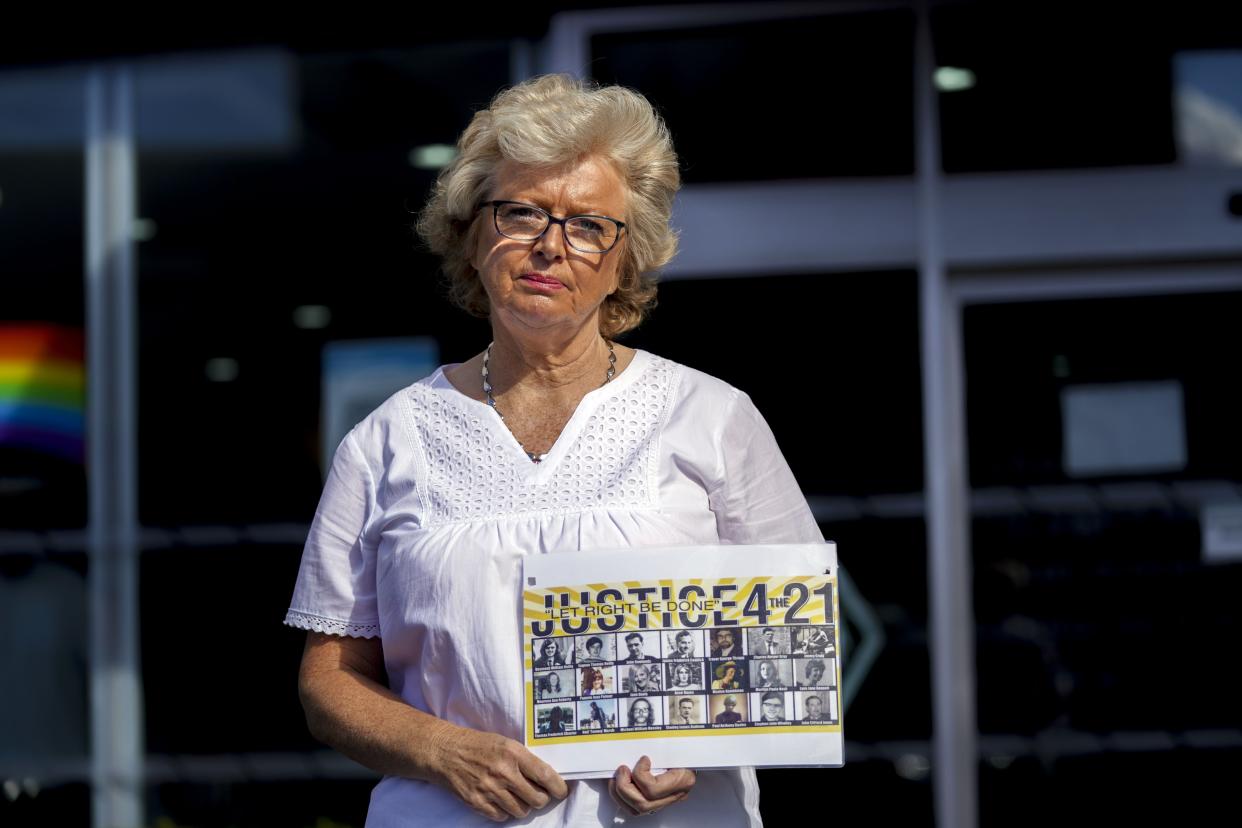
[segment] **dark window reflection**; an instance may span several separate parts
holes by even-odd
[[[981,811],[1003,824],[1039,824],[1039,815],[1059,812],[1082,791],[1127,791],[1137,778],[1172,780],[1219,808],[1228,806],[1194,766],[1237,764],[1236,695],[1219,678],[1219,642],[1234,640],[1242,624],[1233,598],[1242,587],[1242,568],[1236,559],[1205,560],[1206,505],[1242,503],[1242,449],[1234,427],[1242,415],[1235,388],[1237,348],[1231,332],[1242,306],[1242,294],[1231,293],[1049,302],[967,308],[964,316],[971,474],[977,497],[972,529],[979,741],[997,788],[982,795]],[[1155,432],[1184,429],[1185,463],[1148,472],[1125,464],[1090,475],[1070,475],[1064,391],[1073,388],[1180,388],[1180,408],[1163,424],[1141,395],[1119,393],[1117,401],[1135,406],[1131,417]],[[1134,428],[1104,407],[1089,412],[1107,425],[1089,424],[1083,433],[1109,445]],[[1057,794],[1031,814],[1012,805],[1050,789]],[[1115,815],[1151,821],[1153,814],[1123,805]],[[1193,734],[1201,734],[1217,753],[1203,752]],[[1187,814],[1172,810],[1160,817],[1186,820]]]
[[[964,314],[972,483],[975,487],[1064,483],[1071,480],[1064,467],[1062,401],[1065,389],[1125,384],[1129,387],[1153,387],[1174,382],[1181,388],[1186,445],[1186,467],[1172,476],[1181,479],[1242,478],[1242,443],[1236,439],[1235,424],[1242,420],[1242,405],[1229,378],[1236,374],[1237,349],[1233,335],[1234,322],[1242,312],[1242,293],[1190,295],[969,307]]]
[[[0,550],[0,676],[4,677],[0,684],[0,760],[12,764],[35,763],[38,768],[47,760],[85,757],[88,747],[87,610],[86,562],[82,555],[50,557],[41,550],[18,551],[10,548]]]
[[[322,350],[329,341],[430,335],[446,359],[457,359],[486,339],[480,326],[443,302],[437,261],[420,248],[411,227],[436,172],[410,163],[417,148],[453,141],[472,113],[509,80],[509,43],[492,41],[383,52],[240,56],[235,64],[220,58],[204,59],[196,87],[205,109],[195,112],[148,80],[138,85],[152,94],[138,101],[146,122],[193,117],[234,117],[242,122],[210,133],[228,137],[223,146],[185,144],[192,133],[165,128],[140,135],[141,210],[151,232],[139,247],[140,333],[140,515],[144,525],[309,521],[321,484],[320,387]],[[239,108],[228,91],[239,83],[265,105]],[[293,125],[287,130],[273,128],[277,106]]]
[[[973,2],[936,5],[932,14],[938,81],[944,169],[949,173],[1169,164],[1177,159],[1174,136],[1174,54],[1181,49],[1237,48],[1242,42],[1236,7],[1229,4],[1189,3],[1150,13],[1126,6],[1074,3],[1017,4]]]
[[[83,272],[84,206],[84,73],[58,69],[0,71],[0,281],[4,295],[0,302],[0,530],[78,529],[86,523],[86,499],[84,462],[85,320]]]
[[[141,569],[142,667],[148,752],[159,754],[305,750],[319,747],[307,732],[295,682],[305,635],[281,625],[301,552],[301,546],[248,544],[229,547],[173,547],[144,552]]]
[[[640,89],[661,109],[673,133],[687,183],[876,175],[908,175],[913,171],[912,16],[907,10],[713,26],[692,29],[596,35],[591,40],[591,73],[602,83],[619,83]]]
[[[891,492],[914,492],[922,489],[921,401],[918,330],[917,280],[914,273],[902,271],[841,274],[768,275],[740,278],[673,280],[660,285],[659,305],[649,320],[626,341],[725,379],[750,394],[768,421],[806,494],[868,495]]]

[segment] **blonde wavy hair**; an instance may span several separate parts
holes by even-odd
[[[619,288],[606,298],[601,310],[600,333],[611,338],[637,327],[656,301],[656,273],[676,254],[677,238],[669,223],[674,197],[680,185],[678,162],[666,124],[642,94],[619,86],[597,86],[562,74],[536,77],[499,93],[485,110],[477,112],[457,142],[457,158],[441,172],[417,223],[418,232],[430,249],[441,257],[452,301],[475,316],[489,316],[489,299],[469,259],[480,223],[474,221],[479,205],[488,199],[496,166],[505,159],[528,166],[556,167],[593,153],[611,161],[627,186],[626,241],[618,268]]]

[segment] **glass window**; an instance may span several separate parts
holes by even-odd
[[[264,544],[240,539],[230,545],[192,544],[193,536],[180,538],[178,544],[144,551],[141,569],[141,606],[144,697],[147,747],[150,754],[216,754],[321,749],[309,734],[295,690],[303,635],[281,625],[301,553],[300,541]]]
[[[70,69],[0,70],[0,270],[4,291],[0,306],[0,678],[0,824],[87,824],[90,812],[90,791],[85,781],[90,730],[88,714],[87,600],[85,435],[83,158],[85,85],[82,72]]]
[[[671,128],[687,183],[912,174],[914,157],[912,88],[913,16],[906,10],[861,14],[835,15],[658,31],[597,34],[591,39],[592,73],[600,82],[619,83],[642,90],[661,110]]]
[[[1164,479],[1200,480],[1237,477],[1242,471],[1242,445],[1232,437],[1233,423],[1242,421],[1242,405],[1222,378],[1234,374],[1237,352],[1231,337],[1242,303],[1238,294],[1191,294],[1156,298],[1146,297],[974,306],[965,310],[966,361],[970,440],[970,474],[974,487],[1063,484],[1077,477],[1066,464],[1064,419],[1066,391],[1117,388],[1124,404],[1145,405],[1134,389],[1177,390],[1185,425],[1171,421],[1158,424],[1169,429],[1185,428],[1185,459],[1181,469],[1166,469],[1159,474]],[[1096,478],[1136,479],[1136,474],[1119,468],[1115,474],[1095,474]]]
[[[1195,757],[1226,766],[1236,764],[1241,747],[1236,736],[1236,699],[1219,677],[1219,642],[1235,639],[1239,625],[1232,598],[1242,586],[1238,556],[1212,563],[1204,556],[1205,506],[1242,503],[1242,446],[1235,436],[1242,409],[1236,393],[1236,320],[1242,312],[1242,292],[976,306],[965,309],[964,325],[971,480],[976,494],[972,533],[980,749],[983,757],[981,814],[998,824],[1039,824],[1039,817],[1066,812],[1086,789],[1120,803],[1135,783],[1186,785],[1207,814],[1229,806],[1225,787],[1214,788],[1185,763]],[[1066,388],[1114,389],[1118,392],[1085,414],[1097,421],[1074,439],[1103,443],[1084,455],[1122,457],[1111,448],[1140,428],[1150,431],[1153,443],[1129,457],[1164,449],[1168,435],[1180,432],[1185,454],[1180,462],[1135,466],[1122,463],[1087,470],[1067,462],[1068,417],[1079,417],[1064,402]],[[1121,804],[1119,813],[1148,820],[1151,815]],[[1213,743],[1214,761],[1196,748]]]
[[[140,513],[147,526],[308,521],[321,488],[321,353],[333,341],[431,336],[445,355],[459,353],[457,343],[480,341],[479,324],[449,310],[443,301],[438,265],[413,234],[413,222],[438,169],[435,158],[467,123],[474,105],[482,105],[509,79],[508,43],[438,45],[424,50],[297,55],[279,51],[160,60],[142,66],[138,75],[140,206],[144,239],[138,249],[140,293]],[[193,77],[191,99],[168,94],[165,75]],[[184,124],[231,122],[201,130]]]
[[[79,529],[86,523],[84,448],[85,359],[83,155],[85,86],[82,72],[71,70],[24,70],[0,72],[0,251],[0,270],[4,275],[4,299],[0,307],[0,529]]]
[[[1019,4],[963,3],[936,6],[933,13],[944,169],[949,173],[1116,166],[1171,163],[1175,158],[1168,40],[1172,32],[1165,17],[1118,13],[1115,9],[1090,9],[1081,4]]]
[[[1179,52],[1174,57],[1176,132],[1179,157],[1184,163],[1197,166],[1242,167],[1242,49],[1204,49]]]

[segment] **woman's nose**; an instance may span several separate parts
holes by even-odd
[[[535,242],[535,250],[550,259],[555,260],[564,258],[566,247],[565,230],[564,225],[550,222],[546,230]]]

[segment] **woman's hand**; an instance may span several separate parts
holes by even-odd
[[[613,798],[632,815],[648,815],[686,798],[696,781],[695,771],[688,769],[672,769],[658,776],[651,773],[651,760],[644,755],[635,765],[632,771],[624,765],[619,767],[609,783],[609,791]]]
[[[386,686],[381,639],[349,638],[309,632],[298,684],[311,734],[364,765],[385,774],[429,781],[450,790],[471,808],[498,822],[526,816],[531,810],[544,807],[554,798],[562,799],[569,793],[566,783],[551,767],[513,740],[498,735],[460,727],[416,709]]]
[[[492,820],[502,822],[512,818],[524,818],[533,810],[544,808],[553,798],[564,799],[568,793],[567,784],[551,766],[534,755],[518,742],[499,735],[463,728],[450,728],[437,742],[436,781],[451,791],[474,810]]]

